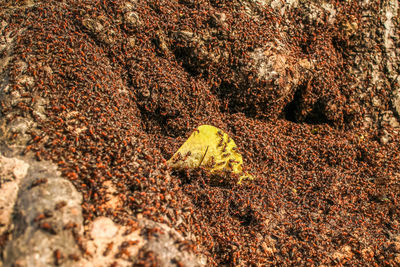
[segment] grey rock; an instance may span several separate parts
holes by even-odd
[[[175,41],[173,42],[181,43],[183,46],[182,50],[186,56],[183,59],[184,65],[189,69],[195,73],[202,73],[210,64],[214,65],[218,62],[218,58],[213,53],[209,52],[206,46],[206,42],[208,39],[208,34],[207,32],[196,34],[190,31],[182,30],[172,33],[171,38]]]
[[[132,1],[124,3],[121,7],[121,8],[123,12],[123,21],[128,28],[132,29],[136,29],[140,27],[143,23],[139,15],[136,11],[137,3],[137,1]]]
[[[226,27],[226,23],[225,22],[226,18],[226,14],[221,12],[216,12],[212,15],[211,16],[211,25],[219,27]]]
[[[360,4],[362,8],[362,17],[360,25],[355,25],[351,21],[341,24],[352,32],[351,45],[355,47],[350,56],[355,62],[350,72],[355,79],[354,85],[350,85],[357,93],[362,109],[367,111],[363,119],[369,121],[363,124],[366,130],[378,129],[383,126],[387,127],[384,131],[380,131],[379,139],[384,143],[390,142],[393,133],[393,129],[397,128],[398,115],[400,110],[399,91],[400,78],[399,71],[400,53],[394,48],[400,44],[396,37],[396,19],[399,13],[399,6],[398,1],[386,1],[378,12],[372,8],[370,1],[361,1]],[[389,103],[381,92],[390,92],[391,99]],[[382,50],[373,48],[379,44],[383,46]]]
[[[256,79],[250,80],[250,86],[256,86],[260,84],[267,84],[264,88],[265,92],[260,95],[266,96],[271,90],[276,90],[272,97],[267,100],[273,102],[281,100],[282,109],[291,99],[300,82],[309,76],[309,70],[312,69],[312,63],[306,59],[298,59],[291,53],[289,48],[283,42],[278,42],[278,44],[270,43],[263,48],[256,49],[250,56],[250,60],[247,67],[243,72],[246,73],[251,72],[257,75]]]
[[[99,34],[100,33],[103,31],[104,27],[101,21],[99,20],[93,19],[95,18],[90,18],[88,15],[82,22],[83,25],[86,29],[95,34]]]
[[[47,162],[38,162],[31,160],[26,160],[29,164],[28,172],[19,185],[18,198],[15,205],[11,228],[11,239],[7,244],[3,252],[3,262],[4,266],[49,266],[53,265],[66,266],[70,266],[72,262],[66,257],[71,254],[77,255],[81,254],[75,240],[72,230],[79,234],[83,232],[82,224],[83,220],[81,208],[82,197],[68,180],[61,178],[54,164]],[[63,229],[66,224],[72,224],[76,226],[72,229]],[[58,253],[59,259],[56,259]]]
[[[20,28],[12,39],[6,36],[0,36],[0,51],[2,51],[0,58],[0,97],[2,101],[2,106],[3,110],[11,110],[14,106],[26,107],[30,99],[26,99],[21,96],[22,90],[12,90],[10,86],[9,74],[9,70],[8,68],[14,57],[13,55],[14,45],[15,44],[14,39],[24,30]],[[35,125],[29,115],[25,114],[21,116],[23,112],[14,110],[0,115],[0,139],[4,141],[7,140],[14,144],[25,145],[30,138],[29,132]],[[20,86],[31,86],[33,82],[32,78],[22,74],[28,66],[25,61],[17,60],[14,64],[18,66],[19,74],[16,80],[16,84]],[[3,22],[0,22],[0,31],[8,25]]]
[[[400,118],[400,89],[396,89],[393,93],[392,100],[393,106],[395,111]]]
[[[137,27],[141,25],[142,23],[139,16],[136,12],[130,11],[131,12],[126,12],[124,15],[124,20],[127,25],[127,26],[132,27]]]
[[[151,232],[150,237],[147,242],[141,249],[145,251],[153,252],[158,260],[158,264],[163,267],[176,266],[178,262],[184,263],[187,266],[195,267],[206,266],[207,260],[205,256],[197,256],[187,248],[190,246],[190,242],[184,239],[184,237],[175,230],[164,224],[145,219],[142,219],[138,221],[140,226],[144,231],[143,232],[145,236],[150,236],[146,233]]]
[[[155,40],[159,51],[161,54],[166,55],[169,53],[168,41],[169,41],[167,36],[164,32],[160,31],[157,31],[156,34],[156,40]]]
[[[30,128],[32,121],[22,117],[18,117],[12,121],[8,126],[11,133],[25,134]]]
[[[392,92],[392,96],[391,103],[393,115],[388,119],[392,128],[398,129],[398,122],[400,122],[400,72],[399,74],[400,66],[400,50],[395,48],[398,48],[400,44],[398,37],[398,27],[400,11],[400,5],[398,1],[392,1],[387,1],[383,11],[384,15],[382,19],[384,25],[383,34],[383,39],[385,51],[385,57],[383,63],[391,86]]]
[[[15,202],[17,198],[20,183],[22,179],[26,176],[29,166],[26,162],[15,158],[8,158],[0,155],[0,235],[2,235],[7,229],[10,224],[12,214]]]
[[[33,110],[32,113],[36,116],[43,120],[46,119],[47,116],[45,115],[46,111],[45,112],[45,107],[48,102],[45,98],[39,97],[38,97],[35,102],[33,106]]]
[[[115,262],[119,266],[132,266],[132,264],[136,258],[139,250],[144,245],[144,239],[140,235],[140,230],[139,228],[134,231],[129,231],[133,227],[119,225],[113,222],[110,218],[104,217],[98,217],[88,225],[88,229],[86,239],[85,239],[87,251],[89,252],[90,256],[83,258],[75,264],[75,266],[96,267],[109,266]]]

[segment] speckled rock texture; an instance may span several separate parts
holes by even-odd
[[[0,266],[144,266],[266,266],[337,266],[395,266],[400,264],[399,238],[400,234],[400,74],[400,9],[398,1],[268,0],[201,0],[159,1],[117,0],[11,1],[0,1],[0,236]],[[224,130],[235,142],[243,158],[244,171],[253,174],[254,180],[240,185],[223,180],[216,184],[204,169],[173,171],[166,163],[196,127],[203,124],[212,125]]]
[[[193,242],[185,239],[180,233],[164,224],[157,223],[146,219],[139,220],[139,224],[142,230],[143,236],[147,237],[148,242],[141,248],[141,258],[135,263],[138,265],[146,265],[147,262],[153,262],[149,257],[151,254],[156,260],[158,266],[169,266],[180,265],[197,267],[200,266],[207,266],[207,258],[203,255],[195,256],[190,250],[195,246]]]
[[[187,241],[178,233],[164,224],[154,222],[146,219],[140,218],[136,221],[132,220],[126,225],[120,225],[115,223],[110,219],[106,217],[98,217],[88,226],[89,238],[86,239],[85,243],[88,254],[75,264],[77,266],[109,266],[113,264],[119,266],[132,266],[132,264],[139,266],[146,266],[146,263],[151,263],[153,260],[157,262],[157,266],[173,266],[179,262],[183,263],[187,266],[205,266],[207,261],[205,257],[201,259],[196,256],[188,248],[191,244]]]
[[[3,235],[7,227],[10,223],[12,214],[17,197],[19,189],[19,185],[22,179],[26,176],[29,166],[29,164],[15,158],[9,158],[1,156],[0,159],[0,171],[1,169],[0,178],[0,235]]]
[[[12,221],[8,226],[7,231],[10,231],[10,240],[5,247],[3,253],[3,266],[49,266],[55,264],[54,255],[61,252],[65,255],[74,255],[79,251],[71,231],[66,231],[65,226],[69,224],[74,224],[77,233],[83,234],[82,224],[83,220],[81,208],[82,197],[76,190],[72,183],[67,180],[60,177],[60,173],[56,171],[56,165],[49,163],[31,161],[27,162],[14,158],[7,158],[3,157],[2,162],[12,162],[20,166],[14,166],[14,173],[16,172],[15,168],[19,168],[19,172],[25,172],[16,176],[15,187],[18,194],[15,205],[13,206]],[[7,165],[3,165],[1,170],[6,170]],[[10,196],[9,201],[14,200]],[[67,262],[64,266],[68,266]],[[3,184],[1,188],[3,190]]]

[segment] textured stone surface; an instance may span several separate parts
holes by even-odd
[[[398,1],[386,1],[379,7],[367,1],[359,1],[362,8],[360,22],[356,23],[354,19],[344,23],[351,40],[349,44],[354,47],[349,55],[354,62],[351,72],[355,79],[349,86],[354,89],[357,93],[356,97],[362,105],[362,109],[366,111],[363,119],[365,128],[372,130],[379,129],[378,134],[382,143],[388,143],[391,139],[391,135],[398,132],[400,128],[397,123],[389,125],[387,121],[399,121],[399,87],[400,77],[398,72],[400,59],[399,41],[398,37],[399,25],[398,17],[399,7]],[[382,49],[375,49],[380,46]]]
[[[0,155],[0,237],[9,225],[14,207],[15,202],[17,198],[19,188],[21,180],[26,176],[29,166],[26,162],[15,158],[8,158]]]
[[[0,35],[0,94],[2,105],[8,112],[3,113],[0,117],[0,140],[10,139],[11,136],[16,137],[13,143],[19,145],[26,145],[31,138],[31,134],[36,124],[32,119],[32,116],[26,112],[28,109],[27,104],[32,103],[34,107],[32,113],[42,118],[45,118],[43,104],[47,101],[42,98],[38,97],[36,102],[29,98],[24,97],[10,85],[9,75],[10,71],[9,67],[12,61],[17,67],[18,77],[15,81],[16,86],[23,86],[32,87],[34,83],[33,77],[23,74],[28,68],[26,61],[20,58],[16,59],[14,53],[16,39],[20,36],[24,34],[25,28],[18,28],[6,35]],[[0,32],[10,26],[6,21],[0,19]],[[24,113],[9,110],[17,106],[24,108]],[[29,7],[34,4],[30,3],[23,7]],[[7,12],[8,8],[3,10]]]
[[[24,179],[21,180],[18,193],[18,198],[15,205],[11,228],[12,228],[11,239],[7,244],[3,252],[4,266],[47,266],[54,265],[71,266],[71,262],[67,255],[81,255],[71,230],[81,234],[83,230],[82,225],[83,219],[82,217],[81,206],[82,197],[70,182],[60,177],[60,173],[56,171],[56,166],[47,162],[40,162],[30,161],[28,171]],[[66,225],[75,225],[71,229],[66,229]],[[22,166],[20,172],[22,172],[26,166]],[[60,253],[60,257],[58,260],[56,254]]]
[[[147,219],[139,218],[138,222],[134,221],[127,225],[120,225],[115,223],[110,219],[106,217],[98,217],[86,227],[88,230],[83,242],[87,252],[82,259],[75,263],[76,266],[94,266],[105,267],[114,264],[118,266],[132,266],[132,264],[139,266],[144,266],[147,258],[148,253],[152,253],[154,258],[157,262],[157,266],[175,266],[179,263],[183,263],[187,266],[206,266],[207,261],[205,257],[197,256],[188,250],[191,243],[187,241],[176,231],[164,224],[154,222]]]
[[[122,226],[115,223],[110,219],[105,217],[97,217],[88,227],[88,235],[86,239],[86,245],[88,256],[87,256],[76,263],[76,266],[103,266],[105,267],[115,263],[118,266],[131,266],[137,257],[139,250],[144,245],[144,239],[140,235],[140,229],[133,226]],[[129,231],[130,233],[127,232],[131,229],[134,231]]]
[[[159,266],[167,267],[168,266],[175,266],[181,264],[185,266],[191,266],[196,267],[203,266],[207,266],[207,258],[203,255],[195,255],[188,250],[194,243],[184,239],[183,236],[173,229],[164,224],[157,223],[146,219],[139,220],[139,222],[143,235],[147,237],[148,242],[141,248],[142,252],[152,252],[157,260]],[[139,258],[137,265],[141,263]]]

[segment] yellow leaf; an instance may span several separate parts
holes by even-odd
[[[172,157],[168,162],[169,166],[176,169],[182,169],[187,168],[192,169],[200,167],[210,171],[210,173],[215,174],[233,173],[239,175],[238,185],[245,179],[254,179],[250,174],[243,172],[242,167],[243,160],[241,155],[238,151],[235,142],[225,133],[221,130],[213,126],[207,125],[201,125],[195,130],[187,140]]]

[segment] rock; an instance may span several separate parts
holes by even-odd
[[[112,28],[111,23],[107,17],[103,16],[96,17],[92,17],[88,15],[86,15],[82,22],[83,26],[92,34],[94,35],[96,39],[109,46],[112,46],[116,44],[119,37],[116,31]]]
[[[398,253],[400,253],[400,236],[399,236],[395,239],[397,240],[392,243],[394,251]]]
[[[191,247],[191,243],[183,238],[177,231],[167,226],[167,225],[151,221],[146,219],[139,220],[139,225],[145,230],[144,233],[149,237],[146,244],[140,250],[154,253],[158,261],[159,266],[175,266],[182,262],[186,266],[191,266],[195,267],[200,266],[205,266],[207,263],[207,259],[203,256],[197,256],[187,248]],[[140,265],[140,261],[136,263]]]
[[[324,24],[324,18],[326,14],[328,17],[328,22],[332,24],[335,20],[336,11],[334,7],[328,3],[324,3],[323,1],[319,2],[305,1],[290,1],[289,5],[294,7],[298,5],[303,9],[302,13],[304,14],[304,17],[306,21],[310,24]]]
[[[16,134],[14,133],[24,135],[30,128],[32,122],[30,120],[20,117],[15,119],[9,124],[9,129],[11,133]]]
[[[399,50],[395,48],[399,41],[396,37],[396,15],[398,16],[399,8],[398,1],[389,1],[385,2],[378,13],[375,12],[375,8],[373,3],[368,1],[361,1],[360,6],[361,20],[357,22],[357,19],[353,16],[349,16],[348,19],[341,19],[339,23],[346,33],[349,41],[348,45],[351,51],[350,58],[354,61],[354,65],[350,68],[349,73],[354,77],[353,84],[348,85],[354,89],[356,98],[361,99],[360,104],[361,110],[366,111],[363,117],[367,117],[371,120],[363,126],[370,129],[378,129],[386,121],[390,120],[392,125],[396,125],[393,120],[399,120],[400,101],[398,97],[400,77],[398,74],[399,58]],[[390,142],[391,133],[384,136],[377,136],[383,143]],[[382,114],[390,110],[393,114],[390,119]],[[374,49],[377,44],[382,44],[382,49]],[[384,91],[389,92],[390,98],[385,94],[380,94]],[[355,50],[350,48],[355,46]]]
[[[11,216],[18,193],[20,181],[26,176],[29,166],[26,162],[15,158],[8,158],[0,155],[0,237],[9,225],[11,220]]]
[[[226,20],[226,14],[221,12],[216,12],[212,15],[211,16],[210,21],[212,26],[219,27],[225,27],[227,26],[225,22]]]
[[[106,217],[97,217],[88,227],[89,236],[86,236],[86,244],[88,255],[90,255],[76,263],[76,266],[97,266],[101,267],[109,266],[115,262],[118,266],[131,266],[137,256],[139,250],[143,245],[145,241],[140,235],[140,230],[136,224],[132,226],[122,226],[113,222],[112,220]]]
[[[187,69],[195,74],[203,73],[209,64],[216,63],[217,59],[208,50],[206,46],[207,38],[207,34],[196,34],[190,31],[181,30],[173,33],[171,37],[175,43],[175,53],[180,57],[184,64]]]
[[[350,246],[346,245],[342,247],[337,251],[332,254],[332,258],[333,258],[341,262],[344,260],[348,260],[352,258],[354,254],[351,250],[352,250]]]
[[[396,252],[394,261],[398,264],[400,264],[400,255],[398,252],[397,254]]]
[[[384,30],[383,42],[387,58],[384,62],[387,73],[388,78],[390,79],[393,86],[392,91],[392,103],[395,113],[396,111],[399,119],[400,111],[400,78],[399,71],[400,62],[399,64],[400,56],[399,44],[398,31],[398,20],[400,13],[400,6],[398,1],[392,0],[386,2],[384,7],[382,11],[383,15],[381,20],[384,25],[383,32]]]
[[[138,222],[131,220],[130,225],[124,225],[117,224],[107,217],[97,217],[88,227],[89,236],[85,237],[85,243],[87,250],[87,256],[76,263],[76,266],[109,266],[112,264],[117,264],[117,266],[131,266],[134,264],[141,266],[142,260],[148,260],[149,253],[154,254],[153,256],[157,261],[157,266],[176,266],[175,263],[181,262],[188,266],[205,266],[206,262],[206,258],[197,256],[189,250],[190,243],[183,238],[179,233],[164,224],[159,223],[137,216]],[[143,259],[143,254],[148,256]]]
[[[25,92],[22,88],[34,86],[35,81],[32,77],[24,74],[28,66],[27,62],[21,59],[14,59],[13,52],[15,48],[15,39],[21,35],[25,29],[23,28],[14,32],[12,38],[10,34],[0,36],[0,95],[3,112],[5,110],[9,111],[0,116],[0,139],[10,141],[15,144],[20,145],[25,145],[31,138],[30,131],[34,129],[36,125],[28,112],[32,103],[32,112],[43,118],[45,117],[43,107],[40,102],[35,102],[30,98],[26,98],[22,96]],[[14,63],[14,70],[16,74],[15,86],[10,86],[10,80],[9,76],[11,63]],[[1,21],[0,30],[1,31],[9,25]],[[33,64],[29,67],[35,67]],[[15,110],[16,106],[19,110]]]
[[[135,37],[128,37],[126,41],[128,47],[131,49],[135,47],[136,39]]]
[[[116,234],[118,230],[117,226],[113,223],[111,219],[104,217],[98,217],[93,223],[90,232],[91,237],[95,240],[96,239],[109,239],[113,238]]]
[[[393,94],[392,101],[394,109],[397,114],[397,116],[400,116],[400,89],[396,89]]]
[[[87,17],[81,22],[86,29],[95,34],[98,34],[102,32],[104,28],[104,27],[101,21],[93,18]]]
[[[260,96],[252,101],[249,97],[249,102],[255,104],[255,108],[259,107],[258,113],[268,115],[277,112],[282,112],[284,108],[293,98],[294,94],[298,87],[301,81],[306,80],[309,76],[312,65],[307,59],[297,59],[286,44],[282,43],[275,44],[271,42],[264,47],[256,49],[250,55],[250,59],[247,66],[242,72],[251,74],[243,78],[243,82],[246,82],[248,87],[250,87],[250,94]],[[272,103],[279,103],[278,106],[274,105],[268,105]],[[274,108],[268,108],[274,106]]]
[[[362,250],[361,251],[361,255],[362,255],[364,259],[369,260],[372,258],[373,258],[374,254],[373,250],[370,248],[366,248]]]
[[[272,256],[277,252],[276,245],[276,240],[275,240],[269,236],[267,236],[263,242],[261,244],[261,248],[267,256],[271,257]]]
[[[117,191],[115,187],[111,181],[106,181],[104,184],[104,185],[107,189],[106,190],[106,198],[108,199],[101,207],[105,210],[118,210],[118,209],[123,207],[123,203],[122,199],[117,195],[119,194],[113,194],[117,192]]]
[[[67,225],[74,226],[71,229],[77,233],[83,233],[81,205],[82,198],[71,183],[65,179],[61,178],[54,164],[46,162],[37,162],[29,159],[29,168],[25,177],[20,182],[19,187],[18,198],[15,205],[11,228],[11,241],[8,242],[3,252],[4,266],[36,266],[47,266],[52,265],[67,266],[72,265],[67,255],[81,255],[72,232]],[[19,178],[23,175],[27,168],[27,164],[17,160],[13,161],[19,163],[21,167],[13,172],[20,173]]]
[[[157,31],[156,33],[156,37],[155,42],[160,53],[160,54],[165,55],[167,55],[169,52],[168,42],[169,42],[167,35],[161,31]]]
[[[39,97],[38,97],[35,102],[33,106],[33,113],[34,115],[39,117],[40,119],[45,120],[46,118],[45,112],[46,113],[45,109],[45,105],[48,104],[45,98]]]
[[[15,37],[10,37],[11,33],[7,34],[9,35],[1,35],[0,38],[0,74],[4,73],[8,65],[13,58],[12,54],[13,48],[12,44]],[[6,21],[0,20],[0,31],[1,31],[5,30],[3,29],[9,26],[9,25]]]
[[[261,5],[264,6],[268,4],[270,6],[278,12],[282,14],[283,14],[289,9],[294,7],[294,8],[298,6],[299,2],[298,0],[289,0],[284,2],[277,0],[257,0],[256,2]]]
[[[114,46],[112,45],[116,44],[118,37],[116,33],[113,29],[108,29],[108,30],[103,32],[98,35],[99,40],[110,46]]]
[[[139,16],[136,12],[131,11],[124,13],[124,20],[127,26],[133,28],[139,27],[142,23]]]
[[[140,17],[138,13],[136,11],[137,5],[137,1],[131,1],[123,4],[121,8],[123,12],[123,21],[127,28],[127,29],[132,30],[136,30],[142,26],[143,22]]]

